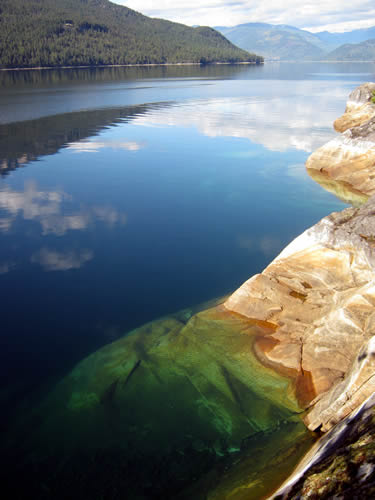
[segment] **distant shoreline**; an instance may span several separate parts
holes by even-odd
[[[341,60],[305,60],[301,61],[291,60],[284,60],[270,59],[266,59],[265,58],[264,63],[296,63],[300,64],[307,63],[374,63],[375,65],[375,60],[355,60],[353,61],[349,60],[345,61]]]
[[[201,66],[203,67],[219,65],[261,65],[265,62],[242,61],[244,62],[237,62],[233,63],[229,62],[217,62],[204,64],[191,62],[173,63],[159,63],[137,64],[129,64],[107,65],[96,65],[94,66],[90,65],[68,66],[52,66],[42,67],[44,66],[25,68],[21,67],[9,68],[0,68],[0,71],[21,71],[44,70],[78,69],[87,69],[108,68],[131,67],[157,67],[180,66]]]
[[[100,65],[90,66],[91,65],[68,66],[44,66],[25,68],[21,67],[9,68],[0,68],[0,71],[20,71],[51,70],[74,69],[94,69],[101,68],[142,67],[158,67],[181,66],[201,66],[203,67],[219,65],[229,65],[233,66],[238,65],[263,65],[266,63],[296,63],[300,64],[307,63],[323,63],[327,64],[332,63],[371,63],[375,64],[374,60],[337,61],[335,60],[330,61],[324,60],[306,60],[302,61],[290,60],[266,59],[262,62],[247,61],[231,63],[232,62],[217,62],[205,64],[191,62],[171,63],[159,63],[137,64]]]

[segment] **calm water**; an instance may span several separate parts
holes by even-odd
[[[84,356],[147,321],[232,291],[253,274],[261,271],[291,239],[332,211],[342,209],[345,205],[312,181],[305,172],[304,163],[310,152],[335,136],[331,122],[344,111],[347,96],[358,84],[375,79],[375,66],[367,64],[313,64],[295,65],[284,63],[256,67],[238,66],[157,68],[6,72],[0,73],[0,271],[1,305],[0,393],[3,404],[2,419],[4,427],[21,400],[67,373]]]

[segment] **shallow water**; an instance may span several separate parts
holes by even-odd
[[[288,242],[323,216],[346,205],[317,185],[305,172],[304,163],[310,152],[335,136],[331,123],[343,112],[348,93],[363,81],[375,80],[375,66],[367,64],[284,64],[255,67],[242,66],[139,68],[84,70],[1,72],[0,79],[0,284],[2,292],[2,321],[0,363],[2,411],[1,420],[4,430],[20,411],[26,412],[86,355],[148,321],[232,291],[253,274],[261,271]]]

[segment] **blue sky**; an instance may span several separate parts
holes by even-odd
[[[167,19],[189,25],[230,26],[250,22],[262,22],[274,24],[287,24],[312,31],[349,31],[354,29],[375,26],[375,0],[156,0],[110,0],[116,3],[124,5],[148,16]]]

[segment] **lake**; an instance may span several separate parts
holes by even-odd
[[[250,276],[261,271],[294,237],[329,213],[347,206],[310,179],[303,164],[311,152],[335,136],[331,123],[344,112],[347,95],[361,83],[375,80],[375,64],[269,63],[262,66],[237,65],[83,69],[0,72],[0,278],[2,313],[0,368],[1,427],[5,432],[19,411],[24,412],[86,356],[145,323],[232,292]]]

